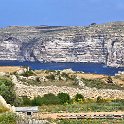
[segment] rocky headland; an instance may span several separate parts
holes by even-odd
[[[124,22],[112,22],[114,23],[110,23],[99,25],[94,24],[87,26],[70,26],[72,27],[64,26],[12,26],[4,28],[0,28],[0,60],[8,60],[29,61],[51,62],[95,62],[104,63],[109,66],[123,67],[124,65]]]

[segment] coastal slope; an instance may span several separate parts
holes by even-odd
[[[104,63],[109,66],[124,67],[124,22],[115,22],[111,23],[108,23],[100,25],[94,24],[92,24],[88,26],[54,26],[10,26],[5,28],[1,28],[0,31],[0,60],[8,60],[29,61],[51,62],[93,62]]]

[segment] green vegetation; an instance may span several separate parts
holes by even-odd
[[[57,120],[56,123],[59,124],[124,124],[124,120],[120,120],[114,119],[110,120],[112,119],[81,119],[83,120],[79,119],[78,120],[74,119],[66,119],[64,120]]]
[[[55,76],[53,74],[49,74],[51,75],[46,76],[46,78],[51,80],[55,80]]]
[[[83,96],[82,97],[83,99],[78,101],[76,100],[77,96],[81,96],[81,95],[77,94],[79,95],[74,96],[76,97],[71,100],[70,101],[72,102],[67,103],[66,101],[64,104],[60,104],[54,105],[56,104],[50,104],[48,105],[42,104],[41,108],[41,112],[54,112],[52,113],[56,112],[54,113],[59,112],[63,112],[61,111],[66,112],[91,112],[89,111],[94,112],[101,112],[106,111],[104,112],[120,111],[124,111],[124,100],[122,99],[120,100],[116,99],[118,100],[103,99],[103,98],[99,96],[96,100],[94,99],[84,99]]]
[[[51,93],[47,94],[46,94],[42,97],[41,98],[40,96],[34,97],[34,99],[30,100],[30,99],[26,97],[22,97],[23,101],[23,105],[26,106],[34,106],[49,105],[56,105],[61,104],[70,103],[71,100],[69,95],[66,93],[59,93],[57,96]]]
[[[60,105],[44,105],[40,106],[40,111],[43,112],[53,112],[51,113],[58,112],[73,112],[71,113],[76,112],[74,113],[81,112],[105,112],[120,111],[124,111],[124,104],[117,102],[110,102],[102,103],[98,103],[94,101],[95,102],[89,103],[81,103],[83,104],[79,103],[68,104]]]
[[[5,99],[7,103],[13,105],[16,99],[16,95],[13,89],[14,89],[14,85],[11,81],[11,80],[5,78],[1,78],[0,81],[0,95],[3,96],[4,100]]]
[[[28,70],[30,71],[26,71],[23,75],[22,73],[21,75],[26,77],[35,75],[32,70]]]
[[[13,105],[17,106],[21,105],[22,100],[16,96],[15,90],[14,89],[14,85],[10,79],[6,77],[2,77],[4,78],[0,78],[0,95],[5,99],[7,103]]]
[[[59,98],[60,102],[60,104],[70,103],[70,99],[71,101],[69,94],[65,93],[60,93],[56,96]]]
[[[4,113],[6,114],[1,114],[0,117],[0,124],[16,124],[16,120],[17,118],[15,114],[11,113]]]
[[[53,105],[57,104],[61,103],[60,102],[59,98],[53,94],[51,93],[47,94],[46,94],[42,97],[39,96],[34,98],[31,102],[33,106],[34,106],[38,105],[37,106],[41,105],[45,104],[43,105],[55,104]]]
[[[82,80],[85,85],[85,86],[93,88],[94,87],[98,89],[115,89],[124,90],[124,87],[121,87],[117,85],[112,83],[111,81],[112,81],[111,78],[107,78],[109,79],[107,80],[109,83],[104,83],[106,82],[101,81],[101,79],[82,79]],[[110,83],[110,82],[111,82],[111,83]]]
[[[97,99],[84,99],[84,98],[81,94],[77,94],[74,98],[71,99],[69,95],[66,93],[59,93],[57,96],[53,94],[49,93],[50,94],[46,94],[42,97],[38,96],[31,100],[29,98],[25,97],[23,97],[23,105],[26,106],[40,106],[41,113],[42,112],[62,112],[60,111],[71,112],[101,112],[106,111],[104,112],[120,111],[124,111],[124,99],[118,99],[114,100],[110,99],[104,99],[100,96],[97,97]]]
[[[28,96],[23,96],[22,99],[23,102],[21,103],[25,106],[30,106],[31,105],[31,101],[30,98],[26,97]]]
[[[85,100],[83,95],[79,94],[76,94],[75,98],[74,98],[76,102],[84,101]]]
[[[100,95],[99,97],[98,95],[97,100],[96,102],[99,103],[103,103],[104,101],[104,100]]]

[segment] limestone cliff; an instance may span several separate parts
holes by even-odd
[[[43,62],[47,61],[64,62],[101,62],[106,64],[110,66],[124,66],[124,22],[117,22],[113,23],[109,23],[100,25],[91,25],[86,27],[76,26],[66,27],[68,26],[12,26],[0,29],[0,60],[8,60],[35,61],[39,61]]]

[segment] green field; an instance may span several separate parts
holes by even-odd
[[[110,120],[106,119],[92,119],[94,120],[90,119],[76,120],[72,120],[74,119],[70,120],[72,119],[68,120],[58,120],[57,121],[56,120],[57,124],[124,124],[124,120],[118,120],[114,119]]]
[[[3,113],[5,114],[0,114],[0,124],[16,124],[16,115],[12,113]]]
[[[69,104],[61,105],[43,105],[40,107],[40,111],[43,112],[49,112],[53,113],[60,112],[76,112],[74,113],[79,112],[105,112],[120,111],[124,111],[124,103],[118,102],[114,102],[102,103],[98,103],[95,102],[91,103],[82,103],[84,104],[78,103]]]

